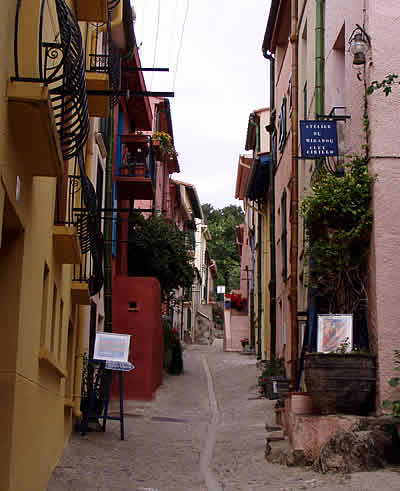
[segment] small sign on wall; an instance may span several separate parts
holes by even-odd
[[[302,158],[334,157],[339,155],[338,148],[337,126],[335,121],[302,120],[300,123],[300,133]]]

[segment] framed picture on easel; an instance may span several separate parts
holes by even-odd
[[[353,347],[353,314],[322,314],[318,316],[317,345],[317,351],[324,353],[334,352],[339,349],[343,348],[347,351],[351,351]]]

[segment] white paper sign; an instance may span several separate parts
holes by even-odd
[[[326,353],[333,352],[341,347],[345,343],[347,346],[347,351],[351,351],[353,346],[353,314],[331,314],[327,315],[321,314],[318,318],[317,347],[317,351]]]
[[[112,361],[123,362],[128,362],[130,342],[130,335],[125,334],[107,333],[100,333],[96,333],[94,352],[94,360]]]

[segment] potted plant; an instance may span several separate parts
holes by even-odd
[[[155,132],[152,136],[152,144],[156,151],[158,158],[170,156],[175,156],[176,154],[172,140],[172,137],[168,133],[162,132]]]

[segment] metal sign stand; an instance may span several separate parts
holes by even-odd
[[[124,440],[124,425],[123,402],[123,385],[122,372],[134,369],[134,365],[128,361],[130,346],[130,335],[123,334],[98,332],[95,339],[94,347],[93,362],[99,363],[95,381],[89,395],[88,408],[84,415],[81,427],[82,436],[86,434],[90,418],[94,416],[99,419],[103,419],[102,430],[105,433],[107,419],[120,421],[121,440]],[[110,398],[111,384],[111,380],[113,372],[119,372],[119,388],[120,410],[119,417],[113,416],[108,416],[108,409]],[[106,388],[103,415],[95,414],[96,394],[99,390],[103,373],[106,374]]]
[[[121,440],[124,440],[124,425],[123,402],[123,371],[119,370],[119,384],[120,406],[120,412],[119,417],[115,416],[108,416],[108,408],[110,397],[111,382],[112,376],[115,370],[105,368],[108,370],[106,391],[104,412],[103,416],[103,420],[102,431],[105,432],[106,428],[106,424],[107,420],[113,420],[120,421],[120,430]]]
[[[96,399],[96,391],[100,384],[102,372],[104,371],[105,366],[105,362],[100,362],[99,367],[97,371],[96,378],[92,389],[88,395],[89,398],[87,411],[84,413],[84,417],[81,424],[81,433],[84,437],[88,430],[90,417],[98,417],[94,410]]]

